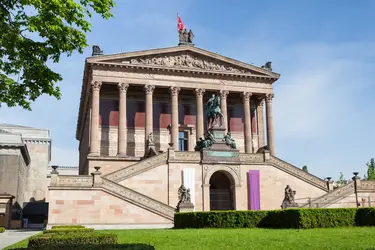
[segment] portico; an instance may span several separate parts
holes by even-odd
[[[190,143],[197,141],[205,134],[204,101],[213,94],[220,96],[225,128],[234,135],[239,142],[241,152],[250,153],[255,153],[259,148],[267,145],[271,154],[275,153],[274,146],[272,106],[273,93],[271,84],[278,78],[277,74],[265,69],[247,65],[241,69],[237,69],[232,66],[222,66],[223,62],[219,61],[220,56],[191,46],[179,46],[172,48],[165,49],[166,56],[157,55],[164,51],[160,50],[149,59],[143,59],[139,53],[135,55],[115,55],[91,57],[87,60],[91,63],[92,75],[86,80],[90,82],[84,92],[91,97],[89,102],[84,102],[80,105],[91,106],[89,122],[90,126],[89,149],[90,156],[107,156],[102,150],[103,144],[102,128],[117,129],[116,147],[111,154],[120,157],[127,157],[142,156],[147,149],[147,139],[150,134],[156,137],[155,142],[161,144],[173,143],[176,151],[181,150],[179,143],[181,127],[189,125],[192,132],[187,134]],[[104,100],[112,100],[114,104],[108,112],[112,115],[106,125],[99,121],[103,119]],[[202,60],[197,57],[210,55],[210,60],[216,59],[216,64],[210,72],[203,66],[197,66]],[[184,60],[189,65],[188,59],[193,59],[190,66],[170,67],[180,55],[195,54]],[[143,154],[139,152],[132,155],[127,148],[132,147],[131,137],[137,137],[134,142],[135,146],[144,148]],[[80,115],[77,137],[83,136],[83,122],[85,114]],[[138,145],[140,134],[136,131],[134,135],[130,135],[130,131],[137,130],[143,130],[143,146]],[[128,110],[135,108],[129,98],[136,99],[139,108],[131,115]],[[134,119],[138,124],[129,124],[128,119]],[[160,146],[158,150],[166,150],[167,146]],[[162,58],[165,62],[158,64],[158,58]],[[165,130],[165,136],[160,136],[161,130]],[[191,146],[182,150],[194,150]],[[264,102],[265,106],[266,119],[264,119]],[[149,55],[153,51],[149,51],[143,55]],[[242,115],[237,111],[242,110]],[[167,122],[168,126],[162,126]]]

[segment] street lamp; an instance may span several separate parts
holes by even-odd
[[[352,179],[354,182],[354,188],[356,200],[356,207],[358,208],[359,206],[358,201],[357,186],[357,177],[359,173],[357,172],[353,172],[354,177]]]

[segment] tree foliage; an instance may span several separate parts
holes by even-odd
[[[346,184],[347,181],[346,180],[342,172],[340,172],[339,183],[340,184]]]
[[[302,168],[302,170],[308,173],[308,170],[307,165],[304,165]]]
[[[61,93],[56,83],[62,80],[61,75],[51,70],[47,65],[47,61],[58,63],[62,54],[69,56],[76,51],[83,54],[83,49],[88,46],[85,33],[91,31],[91,25],[88,19],[95,12],[105,19],[112,17],[111,8],[115,6],[114,0],[0,0],[0,104],[5,103],[8,107],[20,106],[31,111],[30,104],[43,94],[47,94],[60,100]]]
[[[375,162],[374,158],[371,158],[369,162],[366,163],[368,169],[367,170],[367,180],[375,180]]]

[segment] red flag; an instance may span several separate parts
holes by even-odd
[[[178,31],[183,30],[185,27],[180,17],[178,16],[177,15],[178,23]]]

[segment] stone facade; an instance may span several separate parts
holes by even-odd
[[[183,45],[177,47],[90,57],[86,60],[76,135],[80,143],[79,176],[63,176],[52,170],[49,187],[49,218],[48,227],[58,224],[81,224],[97,228],[118,228],[171,226],[176,207],[179,202],[178,191],[182,184],[189,188],[194,211],[268,209],[279,209],[284,198],[284,189],[288,185],[297,191],[295,198],[302,207],[308,206],[308,201],[322,202],[335,200],[338,191],[332,191],[325,181],[277,158],[275,152],[272,106],[273,90],[272,84],[279,78],[278,74],[267,68],[253,66],[196,47]],[[220,97],[220,108],[224,115],[222,132],[230,132],[236,142],[237,150],[227,149],[224,142],[219,143],[224,150],[194,151],[194,146],[206,133],[205,103],[214,94]]]

